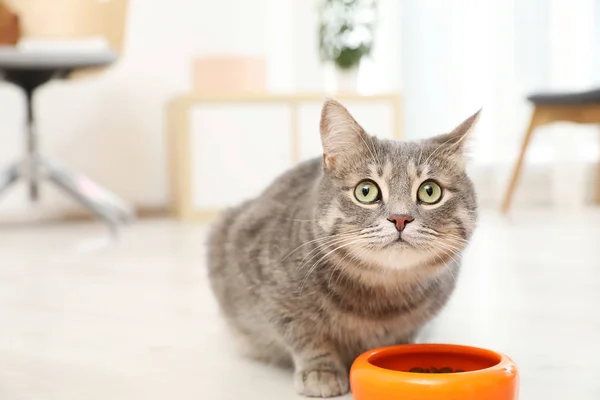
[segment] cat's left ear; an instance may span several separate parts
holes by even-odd
[[[450,133],[437,136],[431,139],[439,148],[439,151],[448,155],[459,156],[463,156],[464,154],[465,146],[468,141],[468,138],[475,127],[480,117],[482,109],[480,109],[461,123]]]
[[[337,164],[346,162],[352,159],[356,152],[364,146],[367,146],[367,134],[344,106],[335,100],[329,99],[324,103],[321,114],[320,129],[323,151],[323,161],[324,167],[329,168]]]

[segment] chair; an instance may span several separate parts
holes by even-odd
[[[132,220],[134,215],[132,207],[86,177],[65,168],[42,157],[38,149],[33,98],[38,88],[52,79],[73,79],[101,72],[115,62],[122,49],[127,5],[127,0],[4,0],[7,5],[20,16],[24,38],[39,39],[55,39],[104,37],[110,48],[91,51],[62,50],[52,53],[50,48],[42,51],[34,49],[25,51],[18,48],[0,48],[0,71],[4,80],[14,84],[24,91],[27,104],[27,154],[23,160],[10,166],[0,177],[0,194],[19,179],[28,181],[30,199],[37,202],[39,195],[39,182],[45,178],[108,224],[114,233],[119,225]]]
[[[534,131],[541,126],[556,122],[570,122],[582,124],[600,124],[600,89],[585,91],[586,92],[536,94],[529,96],[528,100],[533,104],[534,108],[529,125],[524,137],[519,156],[514,167],[510,181],[501,206],[501,212],[506,213],[509,211],[516,186],[522,171],[524,159]],[[598,168],[596,188],[596,201],[600,204],[600,162]]]

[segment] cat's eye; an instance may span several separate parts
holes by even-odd
[[[441,200],[442,196],[442,190],[440,186],[436,182],[432,181],[427,181],[421,184],[417,192],[417,198],[421,203],[430,205],[435,204]]]
[[[354,193],[355,197],[360,203],[367,204],[372,204],[377,202],[381,200],[381,196],[379,188],[375,183],[369,180],[365,180],[360,182],[356,187]]]

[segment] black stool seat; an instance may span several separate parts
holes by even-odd
[[[81,52],[72,52],[26,51],[22,51],[17,48],[0,46],[0,73],[3,79],[23,88],[29,95],[36,88],[53,79],[62,78],[75,70],[79,69],[108,66],[117,60],[117,54],[110,50]]]
[[[535,105],[579,105],[600,103],[600,89],[596,89],[592,90],[579,92],[561,93],[539,93],[528,96],[527,99]]]

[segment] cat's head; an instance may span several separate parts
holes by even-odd
[[[321,121],[321,135],[323,147],[323,177],[319,192],[318,224],[327,235],[336,235],[330,250],[340,248],[351,257],[362,262],[388,269],[409,269],[425,265],[435,265],[452,260],[464,249],[476,223],[476,200],[473,186],[466,173],[464,148],[468,134],[478,120],[479,112],[468,118],[450,133],[417,142],[383,140],[367,134],[346,109],[336,101],[328,100],[323,107]]]

